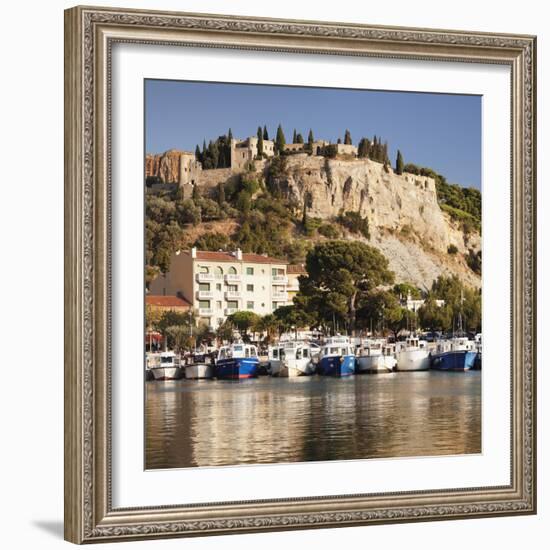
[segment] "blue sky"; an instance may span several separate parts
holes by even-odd
[[[355,145],[362,136],[371,138],[375,134],[388,142],[390,158],[394,165],[397,149],[401,150],[405,161],[432,168],[446,177],[448,182],[481,188],[481,96],[300,87],[154,80],[145,80],[146,153],[159,153],[172,148],[194,151],[196,145],[224,134],[231,128],[234,137],[241,138],[256,134],[258,125],[267,125],[270,138],[274,137],[278,123],[282,124],[287,141],[291,141],[294,128],[306,138],[311,127],[316,138],[335,141],[349,129]]]

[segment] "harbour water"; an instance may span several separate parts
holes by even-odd
[[[180,380],[146,383],[146,468],[150,469],[378,458],[481,453],[481,371],[449,372],[425,371],[335,378],[315,376],[290,379],[266,377],[240,381],[203,380],[199,381]]]

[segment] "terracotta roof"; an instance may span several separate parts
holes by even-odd
[[[307,272],[304,265],[302,264],[291,264],[287,266],[287,274],[307,274]]]
[[[205,261],[228,262],[234,262],[238,261],[234,253],[228,252],[202,251],[196,251],[196,259]],[[242,256],[242,261],[250,263],[275,264],[288,264],[285,260],[270,257],[259,254],[243,253]]]
[[[164,307],[191,307],[191,304],[186,300],[177,296],[150,295],[146,295],[146,304],[155,306]]]

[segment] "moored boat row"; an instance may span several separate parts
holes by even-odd
[[[183,378],[197,380],[203,379],[238,380],[255,378],[262,374],[268,374],[274,377],[286,377],[291,378],[316,374],[333,377],[343,377],[366,373],[390,373],[396,371],[425,371],[431,369],[445,371],[464,371],[481,368],[481,335],[477,335],[475,341],[464,337],[455,337],[430,344],[416,336],[410,336],[406,340],[393,343],[381,338],[356,341],[346,336],[337,335],[326,339],[322,346],[306,340],[292,340],[282,341],[268,348],[265,366],[261,366],[257,345],[242,342],[224,346],[211,352],[197,351],[180,358],[172,351],[148,354],[146,358],[146,374],[148,379],[167,380]]]

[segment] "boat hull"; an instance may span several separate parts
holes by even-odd
[[[375,355],[371,356],[365,356],[357,357],[356,362],[356,369],[357,373],[388,373],[392,372],[396,365],[396,361],[394,357],[383,355]]]
[[[302,360],[291,359],[283,362],[280,368],[278,376],[283,377],[291,378],[301,376],[306,376],[310,375],[314,372],[314,368],[309,360]]]
[[[273,376],[281,376],[281,372],[282,362],[279,360],[270,360],[269,362],[269,366],[270,374]]]
[[[213,378],[215,374],[213,365],[201,364],[193,364],[185,367],[185,379],[208,379]]]
[[[355,374],[355,356],[326,356],[321,358],[319,365],[320,373],[325,376],[342,377],[349,376]]]
[[[183,370],[178,366],[174,366],[172,367],[156,367],[150,369],[155,380],[176,380],[182,378],[183,374]]]
[[[435,355],[432,358],[432,363],[431,368],[435,370],[448,371],[466,371],[474,368],[477,354],[477,351],[463,350],[458,351],[450,351]]]
[[[215,375],[218,379],[233,380],[255,378],[258,376],[259,362],[258,358],[231,358],[218,361],[215,368]]]
[[[430,366],[430,358],[429,351],[425,349],[418,349],[416,350],[406,350],[400,351],[397,355],[397,365],[396,367],[398,371],[422,371],[429,370]]]

